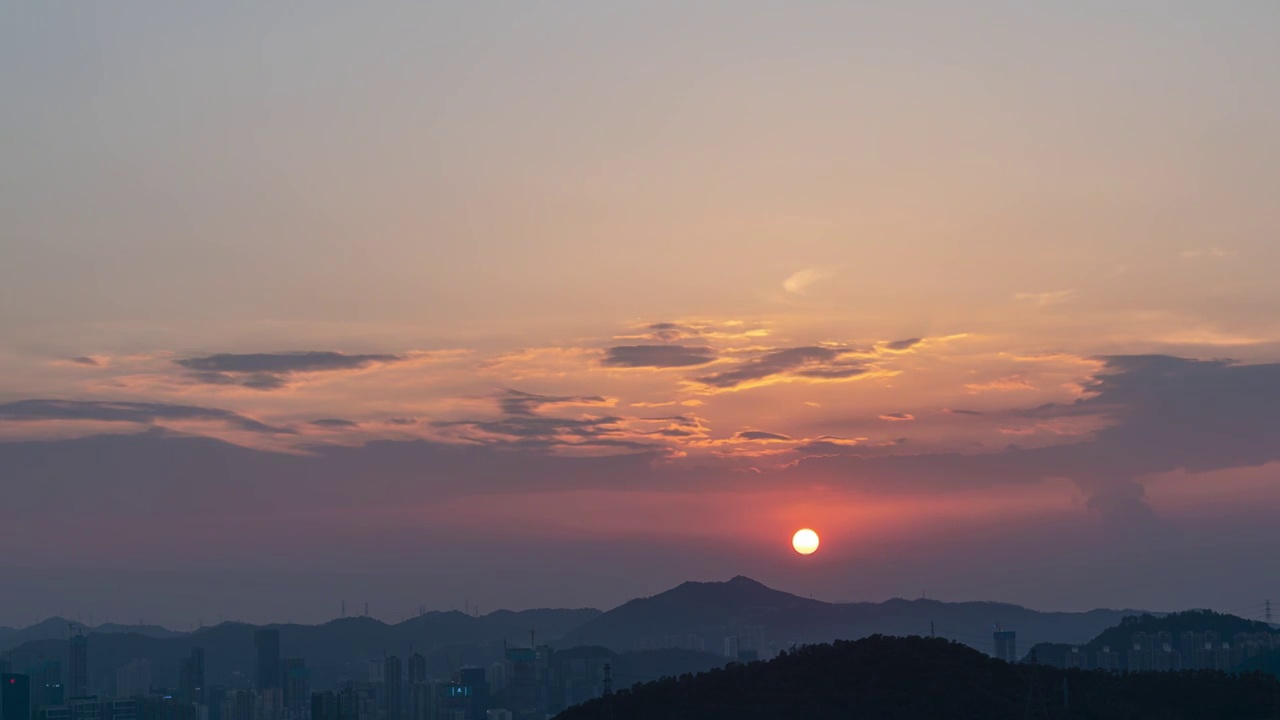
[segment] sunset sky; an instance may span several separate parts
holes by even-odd
[[[0,624],[23,625],[54,613],[186,624],[202,618],[320,621],[365,601],[392,621],[418,607],[610,606],[681,582],[742,576],[827,600],[990,599],[1048,608],[1250,609],[1274,593],[1280,478],[1280,133],[1280,4],[1269,1],[629,2],[534,2],[9,4],[0,15],[0,571]],[[822,534],[821,550],[803,559],[790,550],[791,533],[807,525]]]

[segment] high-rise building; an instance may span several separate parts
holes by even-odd
[[[31,711],[30,676],[11,673],[0,674],[0,720],[30,720]]]
[[[135,658],[129,663],[117,669],[116,678],[116,697],[123,699],[142,697],[149,695],[152,679],[152,669],[150,661],[144,658]]]
[[[305,720],[310,712],[310,673],[303,658],[287,658],[281,661],[281,674],[284,688],[284,709],[289,716],[295,720]]]
[[[1014,663],[1018,662],[1018,633],[1012,630],[996,630],[993,635],[996,645],[996,657],[1007,662]]]
[[[427,669],[425,657],[419,653],[414,653],[408,659],[408,683],[407,687],[408,705],[408,720],[429,720],[431,709],[430,694],[431,688],[427,681]]]
[[[408,664],[408,680],[410,684],[419,683],[425,683],[427,680],[427,671],[426,658],[419,653],[415,653],[409,657]]]
[[[38,665],[29,669],[27,673],[31,683],[31,699],[33,706],[38,707],[62,706],[65,701],[65,688],[62,681],[62,663],[57,660],[45,660]]]
[[[195,702],[194,697],[194,668],[192,660],[190,656],[179,659],[179,669],[178,673],[179,683],[177,698],[184,702]]]
[[[401,662],[398,656],[390,656],[385,658],[383,675],[384,679],[385,697],[383,702],[387,720],[403,720],[403,676]]]
[[[68,697],[86,697],[89,693],[87,639],[84,635],[78,634],[70,639]]]
[[[409,686],[408,720],[430,720],[432,716],[432,694],[433,686],[426,682],[413,682]],[[317,720],[313,716],[312,720]]]
[[[252,692],[248,691],[236,691],[234,698],[234,703],[231,707],[231,720],[254,720],[254,697]]]
[[[204,648],[196,647],[191,650],[190,657],[191,664],[192,694],[191,701],[202,705],[207,704],[205,657]]]
[[[278,630],[268,629],[255,630],[254,637],[254,642],[257,653],[256,677],[258,690],[278,689],[281,683],[280,672],[280,636]]]
[[[311,709],[310,714],[310,720],[338,720],[337,711],[337,697],[335,693],[331,691],[316,693],[312,694],[310,700]]]
[[[739,653],[739,638],[735,636],[726,636],[723,643],[724,647],[724,656],[732,659],[736,661]]]

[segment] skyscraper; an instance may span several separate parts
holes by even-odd
[[[426,658],[419,653],[415,653],[409,657],[408,666],[408,679],[410,684],[419,683],[425,683],[427,680]]]
[[[147,696],[150,692],[152,669],[150,660],[143,658],[135,658],[129,663],[117,669],[116,680],[116,697],[123,699]],[[183,663],[188,662],[184,658]]]
[[[385,659],[384,666],[385,698],[384,705],[386,712],[386,720],[403,720],[403,689],[401,660],[396,656],[390,656]]]
[[[281,661],[281,673],[284,692],[284,708],[290,718],[305,718],[310,711],[310,674],[303,658],[287,658]]]
[[[191,652],[190,657],[192,669],[192,702],[203,705],[207,703],[205,671],[205,656],[204,649],[200,647],[194,647]]]
[[[256,678],[258,691],[280,688],[280,638],[278,630],[264,629],[254,631],[254,642],[257,653],[257,659]]]
[[[70,644],[68,698],[81,697],[89,695],[87,643],[87,637],[79,633],[71,638]]]
[[[7,673],[0,676],[0,720],[30,720],[31,714],[30,678],[26,675]]]
[[[1010,663],[1014,663],[1018,662],[1016,646],[1016,631],[1004,631],[996,630],[993,635],[995,650],[995,657]]]
[[[408,720],[427,720],[430,713],[430,699],[431,687],[427,682],[426,658],[419,653],[415,653],[410,656],[408,663]]]

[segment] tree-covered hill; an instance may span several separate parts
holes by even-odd
[[[1280,680],[1260,674],[1231,675],[1211,672],[1130,674],[1124,675],[1008,664],[961,645],[940,639],[875,636],[856,641],[804,647],[768,662],[730,665],[726,668],[639,685],[565,711],[556,720],[595,720],[604,716],[619,720],[810,720],[951,718],[957,720],[996,720],[1035,717],[1108,720],[1159,718],[1163,720],[1243,720],[1273,718],[1280,710]],[[1064,679],[1069,702],[1064,705]]]

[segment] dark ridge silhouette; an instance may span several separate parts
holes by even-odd
[[[688,582],[652,597],[633,600],[603,614],[573,631],[569,637],[577,644],[600,644],[616,650],[637,649],[671,635],[701,635],[707,650],[719,650],[715,645],[744,625],[763,625],[768,642],[787,648],[793,643],[814,643],[862,637],[876,633],[900,635],[928,634],[932,623],[939,636],[960,640],[981,650],[993,652],[992,627],[995,622],[1017,631],[1023,648],[1040,641],[1081,643],[1139,610],[1095,610],[1083,613],[1043,613],[1015,605],[987,602],[948,603],[930,600],[891,600],[880,603],[828,603],[775,590],[749,578],[738,576],[726,582]]]
[[[1165,720],[1247,720],[1273,718],[1280,709],[1280,679],[1260,674],[1231,675],[1217,672],[1153,673],[1121,675],[1004,663],[959,644],[936,638],[876,636],[863,639],[802,647],[768,662],[738,664],[696,675],[669,677],[617,691],[612,697],[593,700],[561,712],[556,720],[595,720],[604,716],[617,720],[844,720],[851,718],[1014,720],[1030,717],[1123,720],[1158,718]]]
[[[1103,631],[1087,642],[1079,645],[1083,650],[1096,652],[1108,646],[1116,650],[1129,648],[1135,633],[1170,632],[1176,648],[1182,632],[1216,632],[1224,641],[1231,641],[1236,633],[1275,632],[1274,628],[1261,621],[1251,620],[1232,615],[1201,609],[1158,615],[1147,613],[1123,617],[1118,624]],[[1030,649],[1027,656],[1034,652],[1038,662],[1061,666],[1072,645],[1063,643],[1039,643]]]
[[[340,618],[321,625],[276,624],[261,626],[229,622],[170,637],[150,637],[134,632],[101,633],[88,629],[90,683],[111,685],[116,669],[139,657],[152,661],[154,681],[159,685],[176,686],[178,662],[195,646],[205,649],[208,674],[221,677],[237,670],[248,672],[255,667],[253,632],[263,626],[280,630],[282,652],[307,659],[316,687],[345,677],[358,677],[368,672],[356,664],[363,660],[382,658],[384,651],[406,655],[410,646],[428,656],[433,672],[446,676],[458,663],[500,659],[503,640],[527,643],[529,628],[536,628],[540,640],[553,641],[600,613],[594,609],[561,610],[541,609],[517,612],[499,611],[477,617],[456,611],[432,612],[392,625],[367,617]],[[42,657],[65,657],[68,623],[58,618],[20,632],[38,633],[36,637],[4,653],[4,658],[13,662],[15,667],[24,667]]]

